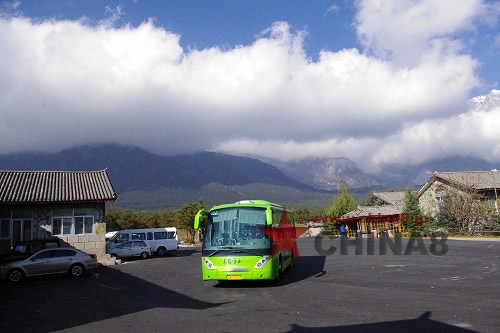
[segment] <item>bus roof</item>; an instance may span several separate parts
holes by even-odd
[[[213,210],[228,208],[243,207],[248,207],[263,208],[265,209],[269,207],[274,208],[279,210],[283,210],[283,207],[277,204],[268,201],[262,200],[243,200],[235,203],[229,204],[218,205],[211,208],[211,212]]]

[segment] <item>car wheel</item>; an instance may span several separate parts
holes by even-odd
[[[157,250],[157,255],[160,256],[164,256],[166,253],[167,252],[165,248],[163,247],[159,247]]]
[[[9,271],[8,276],[7,275],[9,281],[15,283],[21,281],[24,276],[23,272],[19,269],[11,269],[13,270]]]
[[[147,259],[149,256],[150,255],[146,252],[142,252],[140,256],[142,259]]]
[[[72,277],[77,277],[81,276],[84,272],[85,269],[83,265],[79,264],[75,264],[71,266],[69,271]]]

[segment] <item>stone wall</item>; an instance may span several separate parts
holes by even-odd
[[[436,179],[422,194],[419,198],[419,204],[422,211],[425,215],[432,216],[436,216],[439,210],[438,198],[444,198],[447,193],[465,193],[460,190],[446,183]],[[489,207],[493,209],[497,209],[497,205],[495,205],[495,195],[494,191],[483,191],[482,194]]]
[[[106,252],[106,240],[105,242],[106,224],[104,223],[95,223],[95,232],[93,235],[65,236],[59,236],[60,239],[68,245],[85,252],[91,254],[96,254],[98,261],[104,260]]]
[[[451,189],[451,187],[437,179],[422,193],[422,194],[419,198],[419,204],[422,211],[425,215],[431,216],[435,216],[438,210],[437,197],[443,197],[447,191]]]

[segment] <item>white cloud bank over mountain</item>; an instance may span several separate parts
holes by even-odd
[[[169,154],[208,149],[237,154],[250,154],[287,160],[313,156],[344,156],[354,160],[366,168],[373,168],[380,162],[420,162],[433,157],[460,153],[500,161],[500,131],[495,131],[493,124],[500,123],[499,107],[486,111],[468,111],[466,102],[470,91],[481,83],[475,72],[478,62],[464,50],[457,33],[464,29],[472,29],[481,19],[495,20],[483,1],[358,1],[355,25],[363,50],[322,51],[318,61],[312,61],[303,50],[304,32],[292,30],[286,22],[276,22],[250,45],[241,45],[231,49],[212,48],[186,51],[179,45],[180,35],[165,30],[148,20],[139,26],[111,27],[108,23],[90,27],[85,21],[36,21],[23,17],[0,17],[0,130],[0,153],[36,150],[54,151],[80,144],[111,142],[136,145],[156,153]]]

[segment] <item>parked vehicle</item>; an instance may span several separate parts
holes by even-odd
[[[67,273],[74,277],[79,277],[87,270],[99,267],[95,255],[88,254],[73,248],[54,248],[42,250],[38,252],[26,259],[9,263],[4,266],[0,267],[0,278],[9,280],[11,282],[19,282],[22,278],[32,276],[62,273]]]
[[[151,249],[144,241],[130,241],[122,244],[118,247],[113,248],[110,254],[111,256],[116,258],[133,257],[141,257],[142,259],[146,259],[152,254]]]
[[[109,231],[111,232],[107,232],[105,235],[105,240],[108,241],[118,232],[116,231]]]
[[[55,237],[55,238],[42,239],[38,239],[23,241],[17,241],[11,251],[10,255],[7,259],[7,261],[12,261],[23,260],[29,257],[39,251],[43,249],[50,248],[54,248],[61,247],[61,242],[59,238]]]
[[[161,256],[165,255],[168,251],[174,251],[178,249],[177,231],[175,227],[167,227],[165,228],[132,229],[118,231],[106,244],[106,251],[109,255],[115,253],[114,249],[129,241],[144,241],[151,250],[151,252]]]

